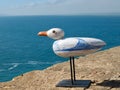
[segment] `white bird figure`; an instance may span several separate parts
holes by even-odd
[[[48,37],[56,40],[53,44],[53,50],[56,55],[63,57],[70,57],[70,61],[71,75],[71,80],[72,86],[76,80],[75,74],[75,70],[74,57],[77,56],[85,55],[95,52],[99,50],[104,46],[107,44],[103,41],[99,39],[93,38],[81,37],[77,37],[65,38],[64,40],[63,36],[64,38],[64,31],[62,29],[58,28],[53,28],[47,31],[39,32],[38,35],[41,36],[48,36]]]

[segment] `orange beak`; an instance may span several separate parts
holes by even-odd
[[[47,36],[47,32],[43,31],[44,32],[40,32],[39,31],[38,36]]]

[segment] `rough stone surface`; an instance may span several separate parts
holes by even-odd
[[[90,54],[84,57],[79,57],[79,58],[75,60],[76,68],[76,76],[78,80],[91,80],[92,82],[91,86],[88,88],[81,88],[79,87],[75,88],[71,88],[55,87],[56,84],[60,81],[64,79],[70,79],[70,71],[69,62],[70,61],[57,64],[42,71],[38,70],[29,72],[14,78],[12,81],[6,82],[1,82],[0,85],[0,90],[120,90],[120,46],[118,47],[112,48],[107,50],[98,52],[93,54]]]

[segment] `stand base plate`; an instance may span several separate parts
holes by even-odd
[[[71,80],[63,80],[59,82],[56,86],[57,87],[81,87],[88,88],[90,86],[91,82],[91,80],[75,80],[72,85]]]

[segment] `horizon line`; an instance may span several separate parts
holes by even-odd
[[[120,14],[85,14],[73,15],[69,14],[69,15],[68,14],[62,15],[63,14],[58,14],[48,15],[50,14],[46,15],[47,14],[43,15],[39,15],[35,14],[37,15],[31,15],[27,14],[25,15],[0,15],[0,17],[5,16],[7,17],[8,16],[120,16]]]

